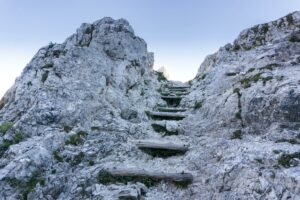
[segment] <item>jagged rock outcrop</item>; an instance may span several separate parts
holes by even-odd
[[[153,107],[158,100],[159,94],[155,91],[159,86],[156,75],[152,69],[154,59],[153,54],[148,52],[146,43],[140,38],[134,35],[132,27],[124,19],[114,20],[108,17],[90,24],[83,24],[77,31],[62,44],[50,44],[45,47],[41,48],[24,70],[22,74],[16,81],[15,85],[9,90],[1,101],[0,120],[0,125],[9,127],[1,133],[0,144],[0,198],[17,199],[28,195],[28,199],[53,198],[67,199],[82,198],[79,194],[84,189],[79,185],[86,184],[96,167],[91,167],[88,163],[95,163],[105,157],[127,139],[128,135],[134,137],[141,133],[142,127],[136,124],[146,119],[145,107]],[[38,185],[34,194],[28,194],[36,187],[28,188],[34,183]]]
[[[275,21],[244,30],[232,44],[227,44],[214,54],[207,57],[200,67],[195,79],[189,81],[190,85],[168,82],[163,75],[152,70],[153,54],[148,52],[146,44],[143,40],[136,36],[127,21],[105,18],[90,24],[84,24],[62,44],[51,44],[39,50],[12,87],[0,102],[0,199],[159,199],[196,199],[299,199],[300,195],[300,145],[299,129],[300,125],[300,12],[296,12]],[[136,141],[143,141],[147,148],[139,146]],[[178,187],[178,177],[186,181]],[[184,152],[176,152],[184,143]]]
[[[194,113],[184,120],[184,127],[189,130],[189,134],[197,136],[198,140],[193,142],[197,147],[189,162],[194,162],[194,168],[198,170],[202,181],[199,185],[200,191],[195,191],[200,199],[300,199],[299,184],[300,177],[298,173],[300,168],[299,164],[300,141],[299,137],[300,119],[300,45],[299,41],[300,21],[300,12],[295,12],[273,22],[255,26],[242,32],[233,44],[227,44],[216,53],[207,57],[200,67],[196,78],[191,81],[192,90],[182,104],[196,107]]]

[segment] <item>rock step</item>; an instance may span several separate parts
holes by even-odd
[[[158,107],[157,110],[163,112],[184,112],[188,110],[184,108],[167,107]]]
[[[145,184],[147,187],[151,187],[156,185],[157,184],[161,181],[165,181],[172,182],[180,186],[181,187],[185,187],[193,182],[193,178],[192,174],[183,172],[177,173],[169,173],[157,171],[149,171],[142,169],[132,169],[124,168],[122,169],[109,169],[101,170],[98,175],[99,182],[105,184],[113,183],[120,182],[118,183],[138,182]]]
[[[189,150],[188,146],[185,144],[176,144],[169,142],[163,142],[151,141],[141,140],[136,143],[136,146],[143,151],[148,154],[154,157],[161,157],[165,158],[167,157],[179,155],[183,155],[185,153]]]
[[[148,111],[147,113],[152,119],[157,120],[181,120],[185,118],[186,116],[187,115],[171,112],[158,112]]]
[[[167,102],[168,106],[172,106],[175,107],[179,105],[181,101],[181,99],[184,97],[180,96],[161,96],[162,99]]]
[[[162,136],[178,135],[178,133],[179,135],[178,130],[174,131],[168,131],[165,125],[163,125],[156,123],[151,124],[152,127],[154,131],[155,131],[162,134]]]

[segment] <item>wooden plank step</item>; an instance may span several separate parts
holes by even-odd
[[[188,92],[162,92],[161,95],[166,96],[182,96],[187,95],[190,93]]]
[[[175,99],[173,100],[177,99],[181,99],[180,100],[184,97],[180,96],[161,96],[162,99]]]
[[[157,110],[163,112],[184,112],[188,110],[184,108],[169,107],[158,107]]]
[[[148,111],[147,113],[152,119],[157,120],[181,120],[185,118],[186,116],[187,115],[171,112],[158,112]]]
[[[189,173],[182,172],[178,173],[169,173],[157,171],[149,171],[142,169],[130,169],[124,168],[122,169],[103,169],[99,171],[98,176],[98,181],[103,184],[105,184],[116,183],[116,182],[125,184],[129,182],[139,182],[144,184],[148,187],[151,187],[156,185],[161,181],[173,182],[175,184],[181,187],[186,187],[193,182],[193,175]]]
[[[192,87],[188,86],[169,86],[166,88],[171,89],[189,89]]]
[[[162,157],[164,158],[172,156],[182,155],[186,153],[189,149],[187,145],[183,144],[176,144],[169,142],[161,142],[153,141],[139,140],[141,141],[137,141],[136,146],[143,151],[148,154],[154,157]]]
[[[185,92],[189,90],[189,88],[166,88],[170,91],[184,91]]]

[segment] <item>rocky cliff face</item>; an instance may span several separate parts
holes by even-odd
[[[90,24],[84,24],[62,44],[51,44],[39,50],[12,87],[0,102],[0,199],[196,199],[299,199],[300,144],[300,13],[296,12],[278,20],[244,30],[234,42],[223,47],[216,53],[208,57],[200,67],[197,76],[190,83],[190,88],[180,85],[172,88],[162,75],[152,70],[153,54],[148,52],[146,43],[135,35],[130,25],[124,20],[103,19]],[[164,180],[152,186],[154,176],[135,180],[132,176],[119,178],[110,184],[103,184],[113,181],[109,174],[101,173],[104,169],[120,167],[135,167],[141,170],[154,170],[166,173],[177,172],[183,176],[187,171],[193,175],[193,182],[183,188]],[[163,154],[164,157],[151,156],[140,151],[132,141],[139,139],[164,140],[188,144],[189,148],[184,155],[167,156],[162,147],[156,154]],[[159,112],[146,112],[153,108],[158,111],[184,112],[176,115]],[[162,119],[155,124],[148,117],[152,115]],[[170,103],[177,108],[164,107]],[[173,103],[181,99],[179,107]],[[159,132],[164,132],[163,137]]]
[[[195,106],[195,111],[182,123],[187,131],[198,139],[194,141],[195,151],[192,159],[201,181],[201,190],[197,191],[201,199],[300,199],[299,186],[300,175],[299,177],[300,127],[300,19],[300,12],[295,12],[275,21],[255,26],[249,29],[243,30],[233,44],[227,44],[216,53],[207,57],[201,66],[195,79],[191,81],[192,91],[182,103],[186,106]]]

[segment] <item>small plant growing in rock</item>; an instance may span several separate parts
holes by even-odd
[[[84,140],[83,139],[87,134],[87,133],[83,131],[80,131],[74,135],[70,136],[70,138],[64,143],[67,145],[72,145],[76,146],[82,144],[83,144]]]
[[[48,48],[53,48],[55,44],[56,43],[54,43],[51,41],[48,46]]]
[[[233,72],[228,72],[224,75],[229,76],[234,76],[238,74],[234,72]]]
[[[203,101],[196,101],[194,105],[194,109],[196,110],[201,108],[203,105]]]
[[[291,161],[294,161],[294,159],[300,159],[300,152],[294,152],[296,153],[288,154],[282,154],[278,159],[278,164],[286,168],[293,167],[294,165],[295,164]]]
[[[273,69],[279,66],[277,63],[273,63],[269,64],[259,69],[262,70],[267,69],[272,71]]]
[[[92,27],[87,27],[84,33],[87,34],[91,34],[93,32],[94,28],[94,26],[90,26]]]
[[[94,166],[95,162],[91,160],[90,159],[89,164],[90,166]]]
[[[251,29],[255,34],[258,33],[259,29],[259,26],[257,25],[251,28]]]
[[[259,158],[255,158],[256,161],[261,164],[264,164],[263,160]]]
[[[20,143],[23,139],[24,138],[22,134],[20,133],[16,133],[13,135],[13,139],[11,140],[4,139],[2,142],[2,144],[0,144],[0,157],[8,150],[10,146],[16,144]]]
[[[53,68],[54,64],[52,63],[47,63],[49,64],[45,64],[45,65],[40,68],[42,69],[48,69]]]
[[[261,29],[265,35],[269,30],[269,28],[268,24],[263,24],[261,28]]]
[[[0,136],[3,135],[9,130],[13,127],[14,123],[12,122],[7,122],[3,123],[0,127]]]
[[[286,16],[286,19],[289,25],[293,25],[294,23],[293,15],[291,14],[290,14]]]
[[[150,187],[155,186],[159,181],[154,179],[150,177],[138,176],[129,176],[131,175],[125,176],[115,176],[106,170],[100,170],[98,174],[98,179],[99,183],[106,185],[110,183],[122,183],[126,184],[129,182],[139,182],[144,184],[145,186]]]
[[[203,74],[200,79],[203,80],[206,78],[206,74]]]
[[[295,35],[292,35],[289,39],[290,42],[295,43],[296,42],[300,42],[300,38]]]
[[[45,71],[43,74],[41,79],[42,83],[46,83],[44,82],[48,79],[49,71]]]
[[[247,73],[251,73],[251,72],[255,71],[255,68],[250,68],[247,72]]]
[[[231,139],[242,139],[242,131],[241,130],[237,130],[235,131],[234,131],[231,137]]]
[[[72,129],[72,127],[65,125],[63,128],[66,133],[69,133]]]
[[[280,140],[276,140],[275,143],[280,143],[287,142],[291,144],[300,144],[300,142],[296,139],[278,139]]]
[[[73,159],[71,164],[74,166],[80,164],[84,158],[84,156],[85,156],[83,152],[78,153],[80,154],[75,155]]]
[[[56,161],[57,160],[59,162],[63,162],[64,160],[60,155],[58,150],[54,150],[56,151],[53,151],[53,155]]]
[[[156,72],[158,81],[160,82],[165,81],[167,81],[167,79],[164,75],[163,72]]]

